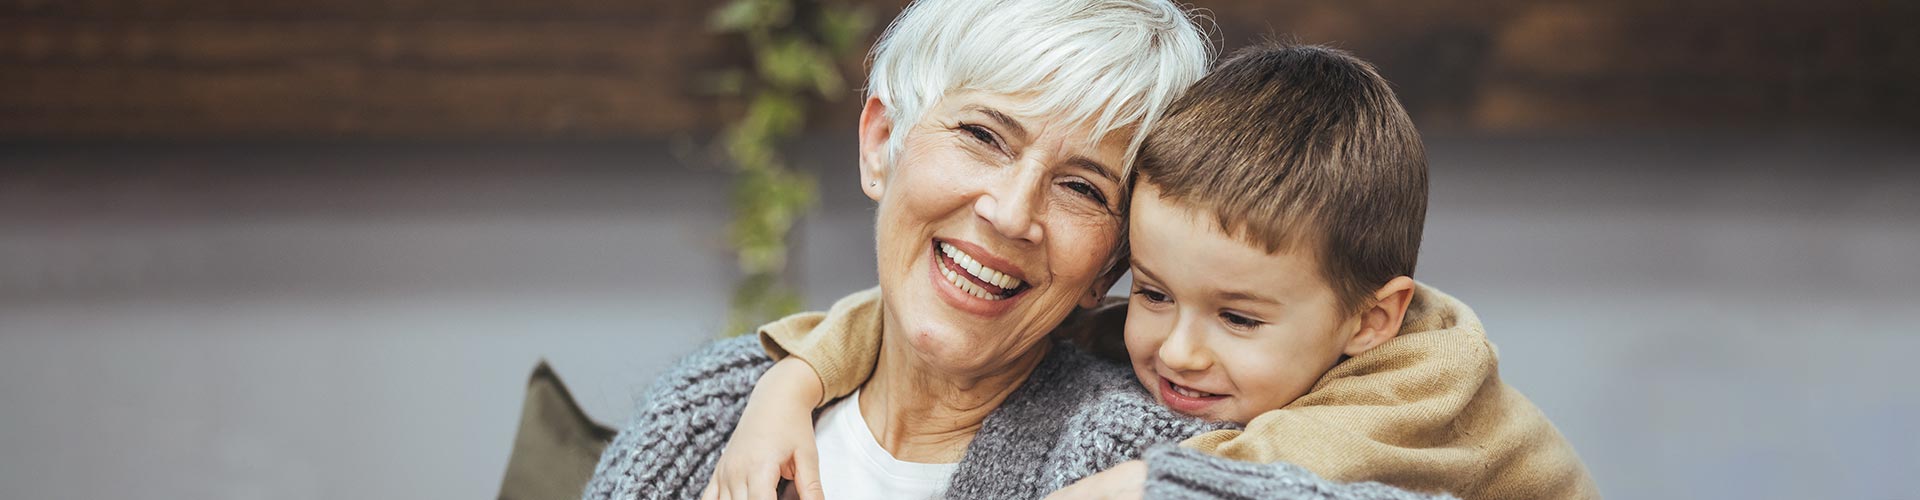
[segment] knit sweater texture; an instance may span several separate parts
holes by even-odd
[[[1338,484],[1291,465],[1238,463],[1197,453],[1146,453],[1156,445],[1168,446],[1187,436],[1222,428],[1222,424],[1208,423],[1174,414],[1157,404],[1138,387],[1125,367],[1099,359],[1064,342],[1056,343],[1030,376],[983,422],[954,474],[946,497],[958,499],[1035,499],[1126,460],[1146,457],[1150,476],[1146,486],[1151,498],[1279,498],[1330,500],[1364,499],[1386,500],[1435,498],[1374,484]],[[759,376],[773,363],[753,337],[741,337],[712,343],[669,369],[648,390],[630,420],[604,452],[582,496],[588,500],[697,498],[706,484]],[[1205,485],[1195,485],[1186,478],[1204,478]]]
[[[1498,355],[1477,315],[1464,302],[1425,284],[1419,284],[1398,334],[1386,344],[1337,364],[1306,394],[1284,408],[1261,414],[1242,428],[1222,429],[1191,436],[1182,445],[1209,454],[1248,462],[1293,464],[1338,482],[1376,481],[1416,491],[1445,492],[1473,500],[1598,499],[1597,488],[1574,450],[1540,410],[1498,376]],[[794,356],[805,360],[820,374],[827,398],[843,396],[867,380],[879,355],[881,302],[877,287],[847,296],[825,312],[797,314],[759,328],[763,345],[774,357]],[[1121,336],[1125,321],[1126,300],[1115,298],[1097,308],[1070,317],[1052,335],[1086,346],[1103,358],[1122,361],[1128,359]]]

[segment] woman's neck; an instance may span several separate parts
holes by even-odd
[[[878,443],[898,460],[923,463],[956,463],[963,458],[967,447],[984,421],[1031,373],[1048,352],[1051,345],[1043,341],[1013,363],[982,376],[958,376],[940,372],[925,364],[902,343],[889,340],[884,342],[873,375],[862,388],[859,400],[860,410]]]

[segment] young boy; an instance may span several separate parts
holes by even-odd
[[[1141,384],[1158,402],[1183,414],[1246,425],[1191,437],[1181,445],[1222,457],[1255,462],[1289,462],[1336,481],[1376,481],[1417,491],[1443,492],[1469,499],[1598,498],[1595,487],[1571,447],[1535,407],[1498,378],[1495,354],[1472,310],[1451,297],[1412,280],[1426,210],[1426,165],[1422,142],[1388,85],[1368,64],[1340,51],[1311,46],[1259,46],[1240,52],[1176,101],[1142,146],[1130,214],[1131,298],[1086,312],[1058,333],[1130,362]],[[762,340],[780,362],[759,383],[784,390],[756,392],[739,429],[808,421],[809,406],[786,404],[783,418],[757,412],[763,393],[824,394],[824,401],[847,395],[866,381],[881,339],[811,330],[818,318],[794,317],[763,327]],[[1059,493],[1139,492],[1146,471],[1136,460],[1094,475]],[[725,453],[769,456],[811,452],[809,447],[734,441]],[[1111,330],[1124,321],[1124,355],[1111,348]]]

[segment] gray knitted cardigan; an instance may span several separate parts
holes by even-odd
[[[1144,457],[1149,467],[1147,498],[1268,498],[1336,500],[1436,498],[1372,483],[1335,484],[1289,464],[1253,464],[1209,456],[1172,445],[1183,438],[1222,427],[1171,413],[1138,388],[1129,369],[1094,357],[1070,345],[1059,342],[1023,383],[985,420],[957,468],[947,494],[949,498],[1012,499],[1036,498],[1124,461]],[[715,342],[679,362],[651,386],[626,426],[605,450],[583,496],[587,500],[697,498],[707,482],[758,377],[772,364],[753,335]]]

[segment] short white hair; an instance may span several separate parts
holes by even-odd
[[[1122,170],[1128,172],[1142,140],[1171,101],[1208,71],[1214,52],[1210,40],[1184,9],[1168,0],[915,0],[888,27],[873,48],[867,93],[887,106],[887,117],[896,127],[886,146],[887,164],[895,163],[907,132],[937,100],[955,90],[1031,96],[1030,106],[1006,111],[1017,114],[1063,118],[1069,123],[1091,123],[1095,141],[1123,128],[1134,127]]]

